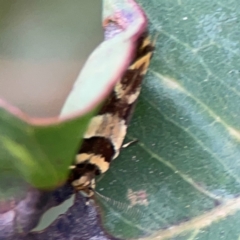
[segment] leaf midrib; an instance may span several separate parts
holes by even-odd
[[[228,200],[223,204],[206,213],[192,219],[188,221],[182,223],[176,226],[172,226],[169,228],[165,230],[158,231],[158,232],[146,238],[141,238],[141,240],[159,240],[168,239],[186,232],[192,231],[192,230],[196,231],[205,228],[209,226],[213,223],[222,219],[226,218],[227,216],[235,214],[239,209],[240,211],[240,197],[234,199]]]

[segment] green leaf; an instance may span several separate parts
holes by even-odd
[[[54,117],[58,115],[76,79],[77,75],[83,66],[87,58],[96,47],[103,41],[104,33],[101,24],[101,1],[90,0],[85,2],[75,1],[68,2],[64,0],[53,0],[50,2],[46,0],[39,1],[35,0],[3,1],[0,0],[0,96],[30,115],[36,117]]]
[[[56,1],[37,1],[21,0],[17,2],[11,1],[0,1],[0,86],[0,171],[0,201],[9,196],[19,198],[29,184],[37,188],[48,189],[55,188],[65,182],[69,173],[69,166],[72,162],[85,130],[89,121],[96,110],[97,105],[102,101],[106,94],[111,88],[112,82],[115,76],[108,80],[103,90],[97,83],[98,89],[92,98],[85,102],[77,102],[79,108],[76,116],[72,116],[67,103],[63,106],[67,109],[58,117],[61,107],[69,93],[75,79],[71,75],[80,71],[83,64],[89,54],[103,38],[103,31],[101,25],[101,3],[95,3],[93,8],[93,1],[88,1],[84,4],[76,2],[68,3],[64,0]],[[35,119],[31,117],[46,117],[55,116],[55,119]],[[7,104],[2,98],[6,99],[14,105]],[[89,12],[94,16],[89,21]],[[76,90],[83,89],[79,85]],[[15,108],[17,105],[23,112]],[[26,116],[24,112],[32,116]],[[101,86],[101,78],[99,82]]]
[[[60,115],[53,118],[34,118],[23,113],[20,103],[21,110],[1,99],[0,100],[0,169],[1,176],[0,185],[0,198],[6,195],[6,190],[16,197],[16,189],[24,188],[30,184],[34,187],[49,190],[65,183],[69,172],[69,166],[73,161],[88,123],[100,104],[109,93],[124,71],[131,60],[136,37],[143,31],[146,23],[144,16],[140,12],[134,13],[132,5],[127,3],[130,20],[120,18],[116,19],[116,28],[125,22],[123,30],[116,29],[112,26],[105,26],[106,30],[105,39],[89,56],[62,108]],[[1,40],[3,44],[9,43],[15,47],[6,49],[0,49],[0,54],[18,58],[24,57],[32,61],[42,59],[48,59],[47,52],[54,60],[62,48],[54,48],[52,52],[46,51],[41,57],[42,51],[38,52],[38,44],[34,41],[45,37],[49,40],[54,27],[59,27],[59,21],[64,22],[69,20],[66,14],[75,12],[79,3],[70,5],[61,0],[49,5],[48,1],[34,2],[27,8],[29,0],[23,0],[12,7],[13,2],[5,3],[0,3],[7,13],[0,16],[7,24],[0,25],[0,29],[4,34]],[[107,18],[115,18],[118,13],[115,5],[110,0],[104,3],[103,16],[103,21],[106,22]],[[27,95],[20,92],[18,87],[12,84],[10,94],[15,97],[13,90],[16,90],[18,103],[18,97],[22,97],[27,101],[22,105],[33,106],[38,110],[39,105],[43,107],[41,103],[35,105]],[[78,39],[76,46],[70,46],[61,57],[71,54],[73,50],[77,45],[86,46]],[[25,24],[33,26],[28,28],[28,34],[24,35],[16,41],[18,34],[25,28]],[[15,19],[15,15],[26,20],[22,26],[21,22],[15,26],[11,21]],[[39,45],[47,47],[55,45],[57,41],[50,38],[48,44],[40,41]],[[99,2],[92,6],[93,2],[86,2],[87,7],[96,12],[93,6],[98,6]],[[46,30],[46,24],[41,23],[49,17],[50,29]],[[31,82],[31,86],[44,96],[45,92],[40,90]],[[84,21],[80,21],[84,26],[87,17],[93,18],[87,11],[87,16],[83,17]],[[68,34],[65,28],[64,32],[59,31],[55,36],[60,32],[64,35]],[[54,102],[49,100],[46,105],[50,106]],[[77,25],[71,17],[75,27],[79,26],[79,18]],[[17,78],[17,82],[22,83],[22,79]],[[84,33],[76,35],[83,38]],[[64,10],[63,19],[60,10]],[[8,181],[12,187],[7,188]],[[37,17],[32,13],[36,11]],[[54,100],[59,98],[54,95]],[[34,101],[38,96],[34,95]],[[85,9],[82,5],[81,11]],[[63,85],[58,83],[52,85]],[[76,34],[72,29],[71,33]],[[30,50],[34,51],[26,54]],[[41,86],[45,84],[41,82]]]
[[[93,111],[83,116],[71,120],[50,125],[32,125],[11,114],[4,109],[0,109],[0,147],[1,151],[0,156],[0,168],[1,172],[9,172],[12,176],[13,180],[17,176],[23,176],[27,182],[39,188],[48,188],[55,187],[65,182],[68,172],[69,165],[74,157],[75,152],[80,143],[81,138],[87,126],[89,119],[93,116]]]
[[[215,239],[238,240],[240,235],[239,225],[240,221],[240,201],[239,197],[240,189],[240,119],[239,48],[239,24],[240,18],[238,1],[196,1],[192,0],[184,1],[176,1],[170,0],[157,1],[139,0],[149,20],[150,32],[152,36],[158,35],[155,53],[148,74],[144,81],[142,92],[135,112],[128,131],[127,141],[138,138],[138,143],[123,150],[120,155],[113,163],[109,171],[97,180],[98,199],[102,208],[102,216],[105,227],[114,235],[123,239],[145,237],[150,240],[157,239],[196,239],[200,240]]]

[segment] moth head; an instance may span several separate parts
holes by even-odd
[[[91,196],[94,194],[95,182],[95,177],[99,175],[107,170],[109,166],[109,162],[106,162],[104,157],[101,155],[99,155],[91,153],[81,153],[76,156],[76,157],[74,166],[70,167],[72,170],[70,179],[76,191],[80,191],[84,193],[85,193],[85,195]]]
[[[89,174],[85,174],[78,179],[73,181],[72,184],[75,189],[75,190],[79,191],[85,195],[87,197],[92,197],[94,195],[95,183],[95,179],[90,176]]]
[[[84,195],[88,197],[92,197],[94,193],[95,185],[95,176],[100,174],[97,173],[99,172],[96,168],[96,167],[90,164],[77,164],[73,170],[73,177],[74,181],[72,181],[72,185],[75,189],[76,191],[80,191]]]

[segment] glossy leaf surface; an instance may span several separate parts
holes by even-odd
[[[239,48],[240,18],[238,1],[197,1],[192,0],[184,1],[156,1],[138,0],[148,16],[150,32],[153,37],[157,34],[156,50],[148,73],[145,79],[141,95],[135,112],[129,128],[127,140],[138,139],[138,143],[123,150],[106,174],[98,179],[98,191],[104,196],[98,197],[103,208],[103,218],[106,228],[114,235],[124,239],[146,237],[145,239],[199,239],[203,240],[212,239],[223,239],[230,240],[239,239],[240,207],[240,160],[240,111]]]

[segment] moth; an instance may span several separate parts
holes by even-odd
[[[118,156],[122,147],[124,139],[126,135],[129,122],[140,92],[143,79],[146,73],[153,53],[154,47],[148,34],[145,33],[138,39],[135,51],[135,57],[126,71],[109,96],[104,103],[97,115],[91,119],[90,123],[85,133],[83,142],[79,151],[76,156],[75,164],[72,170],[72,184],[75,189],[82,192],[90,198],[94,193],[95,183],[95,177],[107,171],[109,168],[111,161]]]

